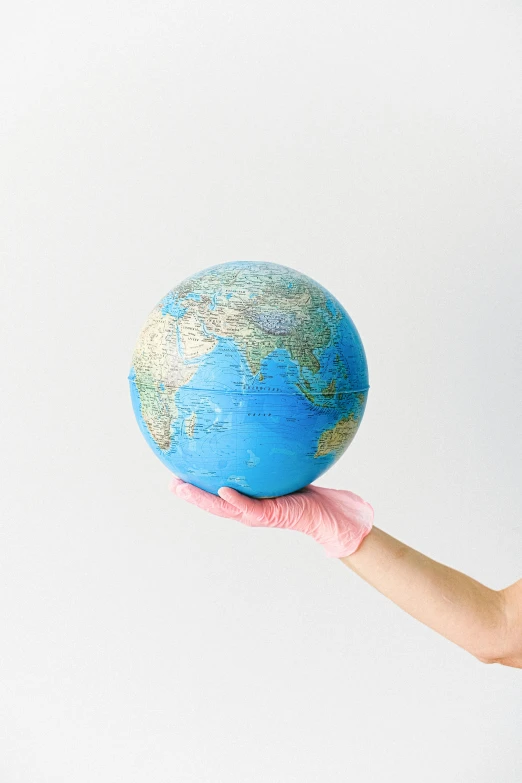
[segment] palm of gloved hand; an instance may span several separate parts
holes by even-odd
[[[353,492],[309,485],[296,492],[276,498],[254,499],[228,487],[218,489],[219,498],[174,476],[169,487],[177,496],[217,516],[235,519],[251,527],[272,527],[296,530],[311,536],[324,547],[326,554],[331,557],[343,557],[353,553],[370,531],[373,524],[374,511],[371,505]]]

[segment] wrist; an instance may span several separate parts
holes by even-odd
[[[351,525],[340,537],[333,541],[323,544],[325,552],[328,557],[341,559],[353,557],[360,549],[366,539],[371,535],[373,528],[372,522],[368,522],[366,525],[355,528]]]

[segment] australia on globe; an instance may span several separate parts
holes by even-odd
[[[275,497],[297,491],[315,480],[336,462],[354,439],[363,417],[369,389],[367,361],[359,333],[346,310],[334,296],[312,278],[292,268],[270,262],[236,261],[211,266],[185,279],[165,295],[150,314],[143,327],[133,353],[129,379],[133,410],[144,438],[163,464],[181,479],[216,495],[219,487],[230,486],[251,497]]]

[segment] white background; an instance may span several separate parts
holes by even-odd
[[[305,536],[289,531],[256,529],[205,514],[168,493],[168,472],[145,443],[134,420],[127,383],[132,348],[149,311],[174,284],[203,267],[230,260],[267,260],[297,268],[329,288],[350,312],[366,348],[371,386],[364,420],[348,453],[317,483],[351,489],[373,503],[376,525],[425,553],[498,589],[522,576],[521,388],[522,378],[521,294],[522,10],[517,2],[208,2],[44,2],[4,6],[1,37],[1,416],[1,519],[0,774],[1,783],[172,783],[419,783],[519,783],[521,776],[522,678],[519,670],[485,665],[407,616]]]

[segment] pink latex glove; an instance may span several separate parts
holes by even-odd
[[[374,510],[369,503],[351,491],[332,489],[309,485],[299,491],[276,498],[254,499],[231,488],[223,487],[218,490],[219,498],[174,476],[168,488],[179,497],[217,516],[235,519],[250,527],[270,527],[296,530],[310,536],[324,547],[327,556],[338,558],[354,553],[373,526]]]

